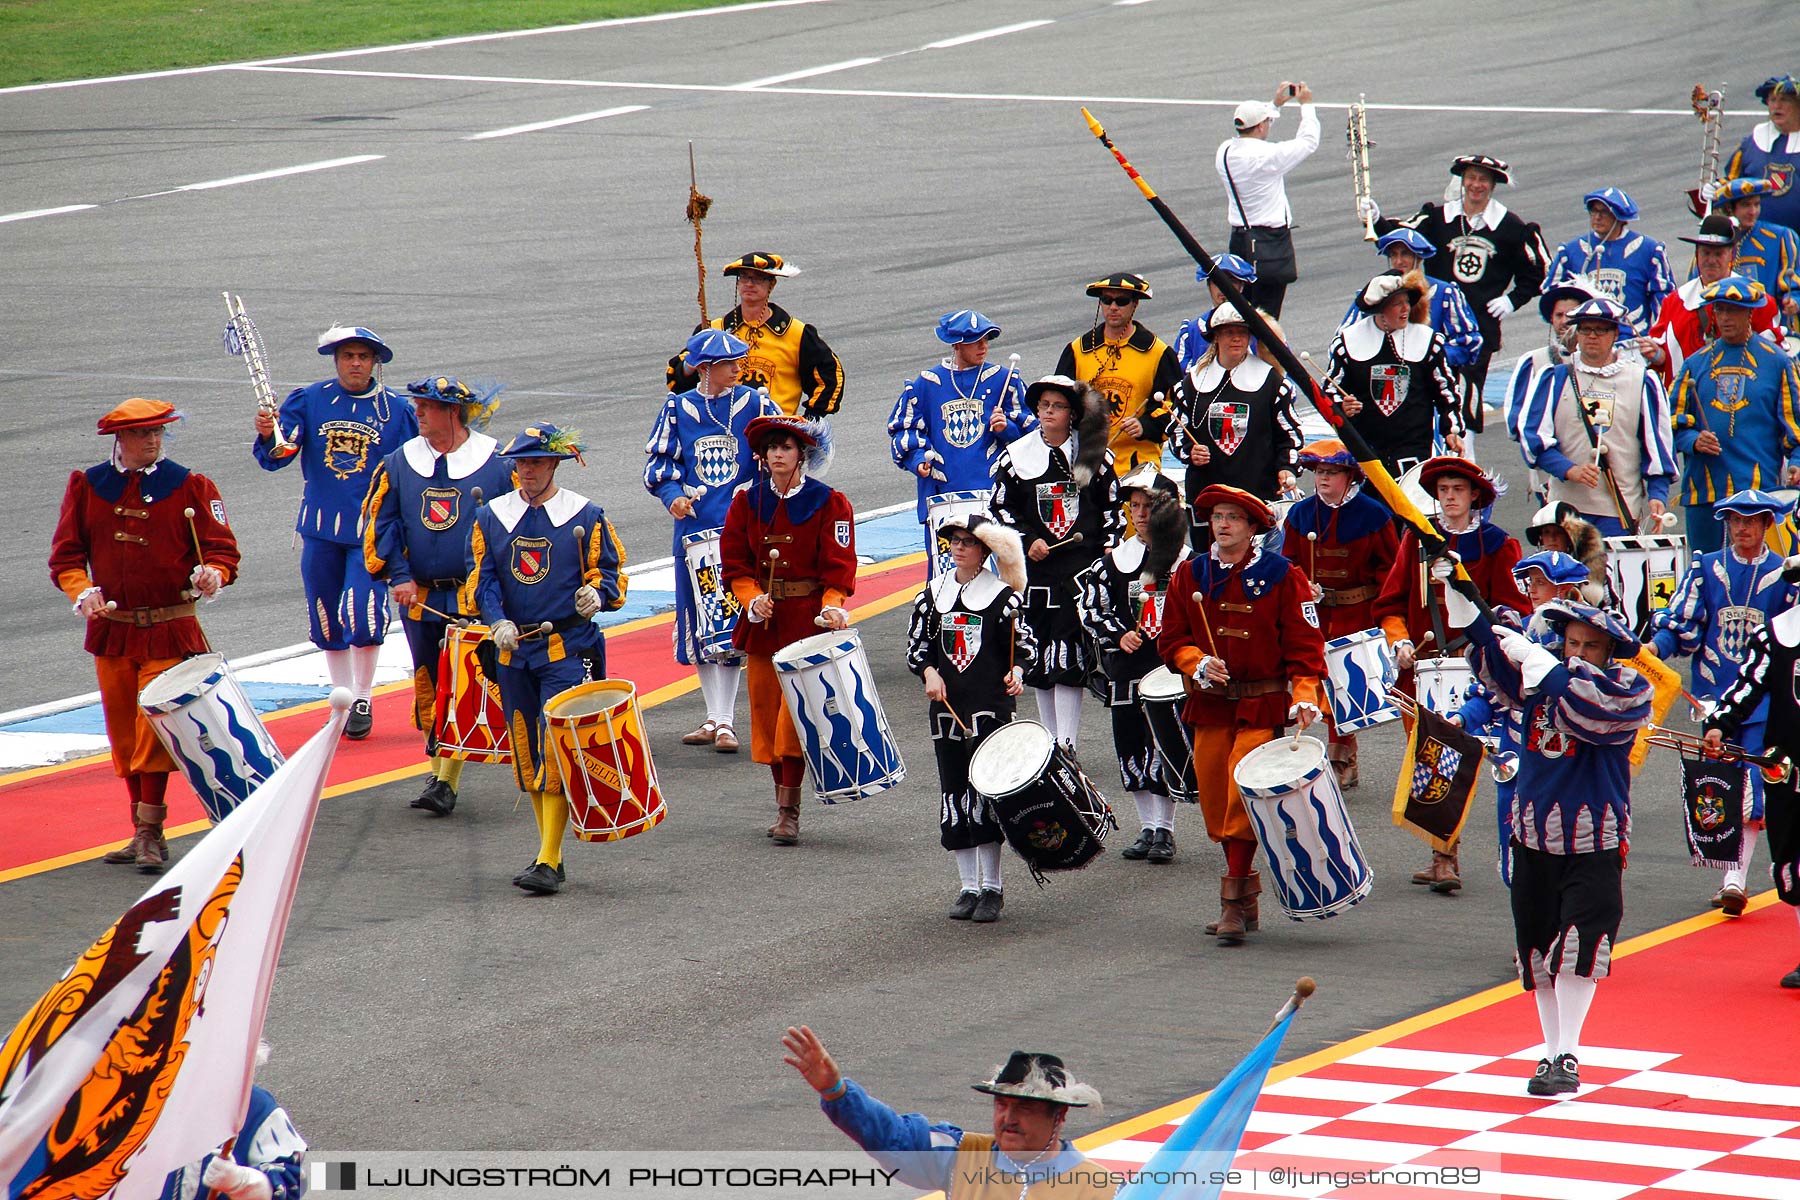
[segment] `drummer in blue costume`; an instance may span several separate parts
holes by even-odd
[[[598,504],[555,483],[557,464],[582,454],[577,433],[542,424],[527,427],[500,454],[512,461],[520,486],[480,509],[471,533],[463,608],[478,611],[490,626],[497,667],[495,674],[510,731],[516,780],[532,801],[541,843],[534,861],[512,881],[523,890],[536,895],[555,894],[566,879],[560,848],[570,815],[562,784],[548,751],[543,714],[546,701],[579,683],[605,677],[604,636],[590,618],[622,607],[625,599],[624,549]]]
[[[1429,282],[1429,325],[1445,339],[1445,363],[1461,377],[1481,358],[1483,341],[1476,318],[1462,290],[1454,281],[1433,278]],[[1424,261],[1436,254],[1436,248],[1423,235],[1410,228],[1400,227],[1380,237],[1376,244],[1377,251],[1386,256],[1390,267],[1403,275],[1416,267],[1422,270]],[[1352,301],[1338,327],[1347,327],[1367,315],[1358,295]]]
[[[1492,693],[1481,683],[1472,681],[1466,701],[1449,719],[1472,732],[1485,732],[1495,738],[1496,791],[1499,843],[1497,864],[1503,883],[1512,885],[1512,855],[1511,834],[1514,781],[1523,739],[1517,710],[1497,706]],[[1588,568],[1568,554],[1557,551],[1543,551],[1523,558],[1513,569],[1513,577],[1535,608],[1555,600],[1581,600],[1590,579]]]
[[[1631,232],[1627,225],[1638,218],[1639,210],[1633,199],[1619,188],[1608,186],[1587,193],[1583,198],[1590,220],[1590,231],[1566,242],[1557,252],[1549,268],[1547,286],[1563,283],[1578,275],[1589,277],[1601,294],[1625,306],[1632,328],[1640,335],[1648,330],[1675,285],[1663,244],[1648,236]]]
[[[1185,374],[1204,356],[1210,344],[1206,331],[1213,309],[1227,301],[1224,292],[1211,280],[1204,267],[1196,270],[1196,280],[1207,288],[1213,307],[1205,312],[1184,321],[1173,344],[1180,370]],[[1254,265],[1236,254],[1224,253],[1215,256],[1215,270],[1232,278],[1247,295],[1249,285],[1257,280]],[[1257,353],[1253,339],[1251,353]]]
[[[943,315],[936,324],[936,337],[950,347],[950,354],[937,367],[924,370],[902,388],[887,425],[894,464],[916,477],[918,520],[925,522],[933,495],[958,492],[986,492],[992,485],[993,468],[1002,448],[1036,427],[1036,419],[1024,406],[1024,387],[1015,369],[986,363],[990,345],[1001,333],[1001,328],[979,312],[967,308]],[[930,529],[925,530],[928,554],[938,552]]]
[[[258,411],[252,453],[263,469],[276,472],[298,458],[305,481],[296,529],[301,539],[301,570],[309,616],[311,642],[323,651],[332,685],[352,688],[354,700],[345,735],[353,739],[367,738],[372,728],[371,698],[375,670],[389,620],[388,595],[371,579],[362,556],[361,512],[376,466],[419,431],[413,405],[381,383],[379,365],[392,361],[393,351],[368,328],[333,326],[318,337],[318,354],[333,358],[337,377],[297,389],[287,396],[274,419]],[[299,448],[285,457],[278,453],[273,435],[277,421],[286,439]]]
[[[1672,389],[1671,405],[1676,449],[1687,460],[1680,495],[1687,509],[1686,529],[1691,548],[1702,553],[1720,549],[1722,542],[1712,509],[1717,501],[1748,488],[1767,489],[1800,484],[1800,467],[1793,462],[1800,449],[1800,376],[1794,362],[1764,338],[1751,332],[1752,313],[1766,300],[1762,287],[1741,276],[1729,275],[1701,290],[1701,304],[1710,306],[1719,336],[1685,361]]]
[[[686,745],[709,745],[719,753],[736,753],[735,709],[744,656],[737,651],[709,658],[699,640],[697,602],[686,566],[685,539],[691,534],[721,530],[735,491],[757,477],[756,460],[744,431],[752,419],[781,412],[765,393],[738,383],[749,345],[728,332],[708,328],[693,335],[686,344],[683,358],[699,374],[694,389],[669,395],[653,427],[646,448],[645,487],[674,517],[673,546],[676,602],[674,636],[676,661],[695,668],[706,706],[706,721],[681,739]]]
[[[1665,609],[1655,615],[1653,648],[1664,662],[1680,656],[1694,656],[1693,693],[1703,701],[1716,705],[1738,680],[1750,639],[1763,624],[1796,604],[1796,588],[1782,578],[1783,560],[1766,545],[1767,531],[1793,511],[1793,503],[1754,489],[1739,492],[1712,506],[1715,517],[1727,528],[1726,547],[1696,556]],[[1747,904],[1746,879],[1763,818],[1764,780],[1760,771],[1748,770],[1752,807],[1737,866],[1725,871],[1722,887],[1711,901],[1729,916],[1740,916]],[[1766,698],[1741,725],[1735,741],[1757,751],[1765,744]]]
[[[494,498],[514,489],[512,466],[496,454],[498,443],[483,432],[498,405],[498,387],[480,395],[456,378],[437,376],[408,384],[422,433],[380,461],[371,483],[362,516],[364,563],[372,579],[385,582],[401,616],[414,668],[414,720],[425,735],[432,776],[412,807],[447,816],[455,806],[463,762],[435,756],[434,730],[440,648],[451,619],[464,614],[458,598],[466,576],[465,555],[474,512],[484,498]]]

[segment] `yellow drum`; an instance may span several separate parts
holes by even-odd
[[[570,809],[571,823],[578,837],[586,841],[617,840],[638,834],[660,823],[666,815],[666,803],[660,789],[633,683],[622,680],[600,680],[577,685],[554,696],[544,708],[549,741],[545,750],[559,777]]]

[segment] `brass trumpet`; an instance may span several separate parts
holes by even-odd
[[[1351,162],[1353,190],[1357,214],[1365,226],[1364,240],[1370,242],[1378,240],[1373,217],[1363,202],[1372,198],[1369,167],[1369,149],[1373,144],[1367,136],[1365,96],[1359,93],[1358,101],[1349,106],[1346,135],[1348,144],[1348,156]]]
[[[1651,745],[1675,749],[1687,757],[1703,758],[1725,763],[1743,762],[1757,767],[1769,784],[1785,784],[1793,778],[1795,770],[1793,762],[1786,756],[1779,753],[1756,754],[1747,748],[1724,742],[1716,750],[1708,746],[1703,739],[1692,734],[1651,724],[1647,742]]]

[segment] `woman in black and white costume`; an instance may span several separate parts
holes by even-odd
[[[1147,722],[1137,702],[1138,683],[1146,673],[1163,664],[1155,643],[1162,626],[1163,603],[1173,569],[1189,555],[1187,515],[1174,480],[1146,462],[1118,484],[1130,512],[1134,532],[1078,576],[1080,618],[1098,646],[1107,685],[1114,743],[1123,787],[1136,805],[1142,829],[1137,842],[1121,851],[1124,858],[1166,864],[1174,859],[1173,806]]]
[[[1108,440],[1107,400],[1103,394],[1069,377],[1052,375],[1029,386],[1026,398],[1040,425],[1008,446],[996,464],[990,507],[998,520],[1018,533],[1025,548],[1027,580],[1023,618],[1035,635],[1039,660],[1025,672],[1025,682],[1036,694],[1040,720],[1069,750],[1075,750],[1085,681],[1097,665],[1078,617],[1076,577],[1120,538],[1124,524]]]
[[[969,765],[975,749],[993,730],[1015,719],[1015,698],[1024,691],[1023,674],[1037,658],[1031,628],[1020,619],[1026,581],[1023,549],[1017,533],[980,514],[942,524],[939,534],[949,542],[954,569],[939,576],[915,601],[909,628],[907,667],[924,682],[941,790],[940,830],[942,847],[954,853],[962,887],[949,919],[986,923],[997,919],[1002,905],[1001,852],[1004,836],[989,803],[970,788]],[[992,553],[999,575],[983,565]]]

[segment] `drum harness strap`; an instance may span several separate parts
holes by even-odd
[[[197,606],[192,601],[167,607],[111,610],[102,610],[99,615],[108,620],[141,628],[195,616]]]
[[[1324,607],[1346,607],[1362,603],[1375,598],[1380,591],[1376,585],[1364,585],[1355,588],[1339,589],[1322,588],[1322,595],[1318,603]]]

